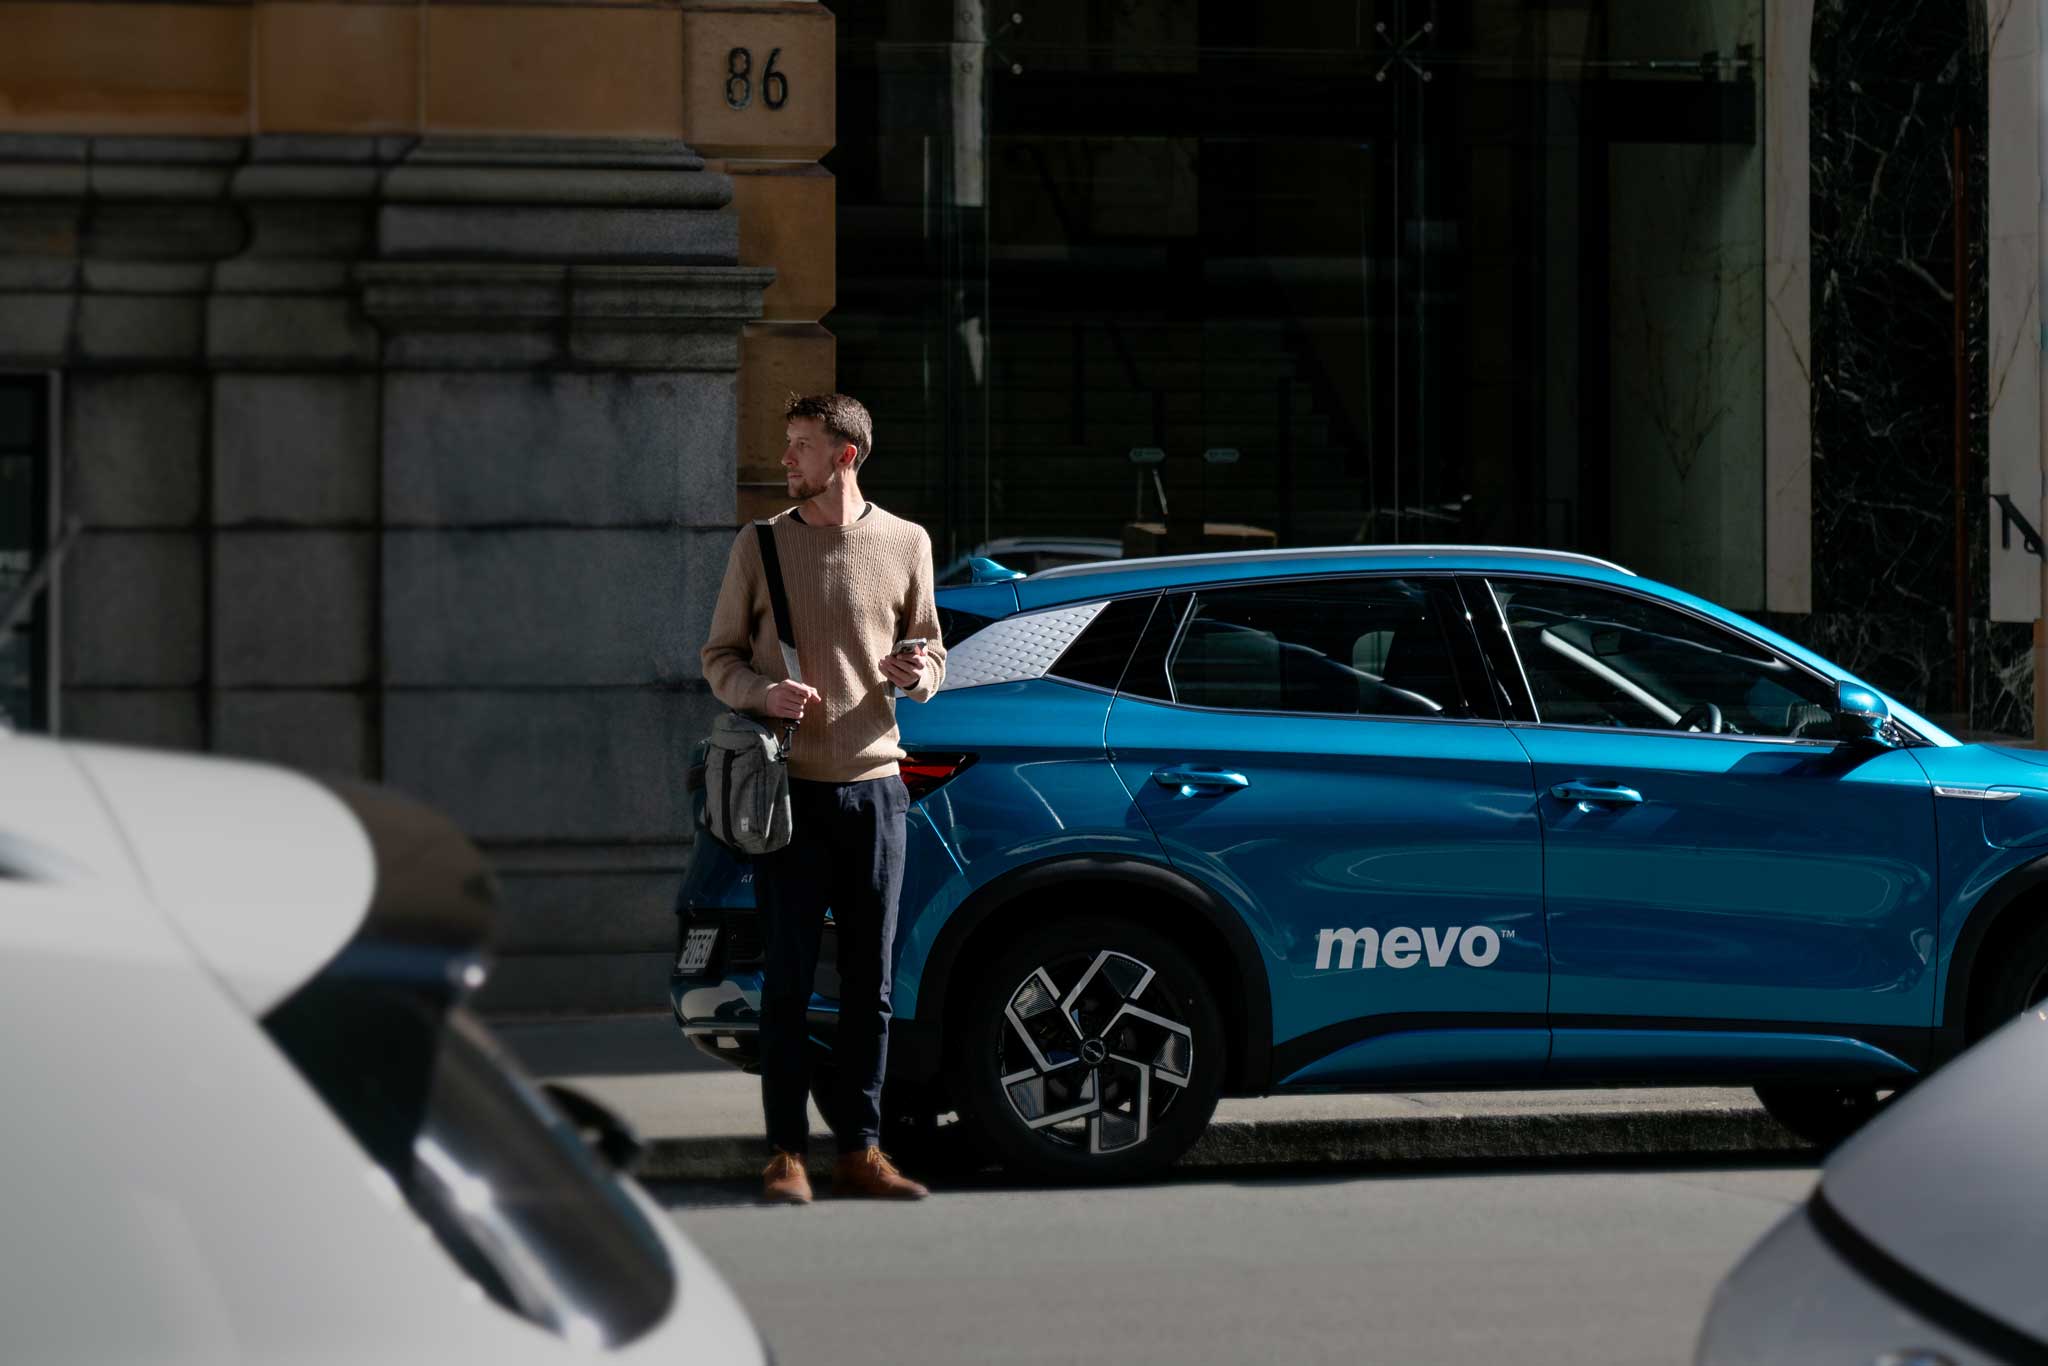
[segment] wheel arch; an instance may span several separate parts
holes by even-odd
[[[1957,1055],[1973,1042],[1971,1008],[1981,969],[1997,961],[1999,948],[2021,933],[2040,915],[2048,915],[2048,854],[2011,869],[1982,896],[1970,912],[1954,946],[1946,974],[1943,1015],[1935,1037],[1936,1064]]]
[[[970,979],[981,949],[999,941],[1001,928],[1055,897],[1070,898],[1083,886],[1093,885],[1119,894],[1115,912],[1161,929],[1189,950],[1218,993],[1217,1003],[1229,1038],[1229,1064],[1224,1084],[1226,1094],[1261,1094],[1270,1087],[1272,1040],[1271,992],[1258,945],[1236,909],[1202,884],[1169,867],[1136,858],[1108,855],[1067,855],[1019,867],[977,890],[949,917],[926,960],[919,996],[918,1017],[941,1029],[958,998],[953,988]],[[1198,930],[1190,935],[1189,912]]]

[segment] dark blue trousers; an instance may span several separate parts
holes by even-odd
[[[818,1098],[842,1153],[858,1151],[879,1142],[881,1092],[886,1062],[894,936],[902,879],[908,792],[900,778],[890,777],[843,784],[792,781],[793,838],[782,850],[755,859],[755,893],[763,924],[765,955],[761,1021],[763,1103],[770,1146],[799,1155],[806,1150],[814,1046],[809,1041],[808,1005],[813,989],[825,911],[830,907],[836,929],[840,998],[829,1085]]]

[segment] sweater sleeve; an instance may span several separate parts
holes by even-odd
[[[904,629],[901,634],[906,637],[925,637],[928,641],[923,679],[918,685],[906,691],[905,695],[920,703],[928,701],[942,685],[946,674],[946,657],[934,596],[934,572],[929,535],[920,528],[914,553],[909,588],[903,610]]]
[[[707,639],[701,653],[702,671],[714,695],[729,708],[759,714],[765,712],[765,698],[772,681],[754,670],[752,645],[755,623],[755,586],[761,581],[762,569],[756,535],[751,524],[742,528],[731,550]]]

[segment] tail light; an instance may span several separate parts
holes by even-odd
[[[899,766],[902,779],[913,802],[923,799],[973,763],[976,756],[971,754],[935,754],[915,753],[906,756]]]

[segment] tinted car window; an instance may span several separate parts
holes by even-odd
[[[1629,594],[1585,585],[1531,580],[1491,580],[1541,722],[1649,729],[1711,730],[1715,712],[1722,732],[1780,737],[1834,739],[1833,689],[1764,646],[1684,612]]]
[[[1436,718],[1468,715],[1438,595],[1424,579],[1369,578],[1271,584],[1198,592],[1167,667],[1175,700],[1191,705],[1246,710]]]
[[[942,645],[950,650],[990,624],[994,619],[941,605],[937,609]]]
[[[1169,651],[1178,636],[1180,625],[1187,613],[1193,595],[1181,592],[1163,594],[1141,634],[1118,687],[1119,693],[1148,697],[1163,701],[1173,701],[1173,694],[1167,678],[1166,663]]]
[[[617,1346],[644,1333],[664,1316],[675,1292],[674,1275],[658,1237],[570,1124],[545,1104],[465,1012],[443,1009],[412,987],[367,980],[351,971],[317,979],[265,1018],[268,1031],[373,1159],[381,1166],[454,1261],[499,1305],[587,1346]]]
[[[331,779],[327,786],[358,818],[377,859],[376,888],[357,935],[322,971],[263,1017],[266,1032],[408,1202],[454,1261],[498,1304],[583,1346],[618,1346],[661,1321],[677,1293],[676,1276],[658,1232],[568,1119],[543,1099],[458,1002],[482,967],[476,950],[489,931],[494,884],[479,852],[441,815],[372,785]]]
[[[1109,601],[1048,671],[1052,676],[1113,690],[1118,686],[1135,645],[1159,598],[1155,594]]]

